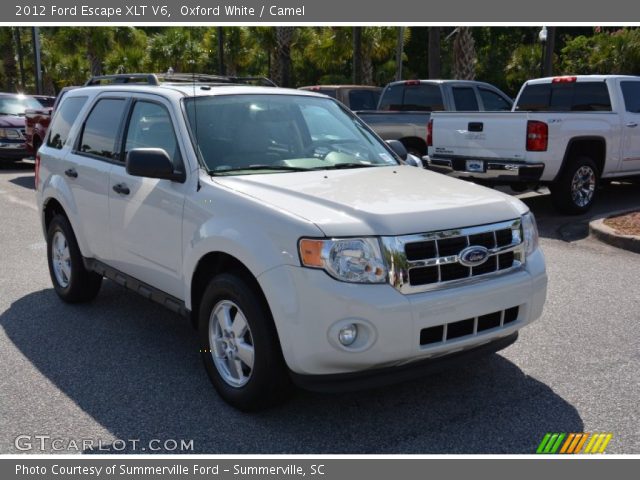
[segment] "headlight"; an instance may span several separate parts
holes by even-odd
[[[387,270],[382,257],[379,242],[376,238],[350,238],[346,239],[332,239],[328,240],[308,239],[301,239],[299,243],[300,256],[302,265],[307,267],[324,269],[328,274],[337,279],[345,282],[360,283],[384,283],[387,278]]]
[[[20,133],[18,130],[14,129],[0,128],[0,138],[5,139],[20,139],[21,137]]]
[[[531,255],[538,247],[539,239],[537,227],[534,215],[530,211],[528,213],[522,216],[522,225],[525,247],[525,251],[527,256]]]

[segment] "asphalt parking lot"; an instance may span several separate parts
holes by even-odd
[[[72,306],[61,303],[52,289],[46,265],[46,251],[34,201],[32,164],[0,165],[0,453],[18,453],[13,440],[20,435],[42,435],[67,439],[100,439],[106,447],[118,439],[138,439],[143,447],[152,439],[193,440],[194,453],[534,453],[545,432],[612,432],[608,453],[640,453],[640,337],[638,330],[640,315],[640,255],[610,247],[588,237],[587,221],[594,214],[640,206],[640,184],[613,184],[604,190],[594,212],[584,217],[562,217],[553,211],[547,194],[523,195],[538,219],[549,275],[549,294],[543,317],[522,331],[519,341],[505,350],[467,367],[392,387],[356,393],[329,395],[300,392],[287,404],[260,414],[243,414],[227,406],[216,395],[201,364],[195,334],[184,319],[108,281],[94,303]]]

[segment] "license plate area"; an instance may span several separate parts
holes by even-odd
[[[484,161],[480,160],[466,160],[465,170],[468,172],[484,172]]]

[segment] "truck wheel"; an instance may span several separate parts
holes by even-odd
[[[580,157],[567,165],[558,179],[550,187],[552,201],[554,205],[559,211],[569,214],[582,214],[588,211],[592,206],[596,197],[600,179],[598,169],[593,161],[588,157]]]
[[[269,310],[261,296],[239,275],[224,273],[213,278],[203,294],[199,309],[199,333],[201,348],[201,355],[210,379],[220,396],[229,404],[243,411],[255,411],[263,409],[285,400],[291,390],[291,384],[280,348],[276,331]]]
[[[55,291],[62,300],[69,303],[80,303],[92,300],[99,292],[103,277],[86,269],[72,228],[67,218],[62,215],[57,215],[51,220],[47,235],[47,250],[49,271]]]

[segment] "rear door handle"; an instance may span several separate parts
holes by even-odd
[[[123,195],[127,195],[131,192],[130,191],[127,185],[123,183],[118,183],[120,184],[117,184],[112,187],[115,192]]]
[[[630,122],[625,125],[628,127],[633,128],[638,126],[638,123],[634,122]]]
[[[77,178],[78,176],[78,174],[76,170],[72,168],[70,168],[64,171],[65,175],[72,178]]]

